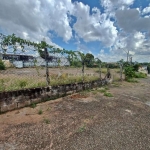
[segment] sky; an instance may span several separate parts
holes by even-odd
[[[150,0],[77,0],[12,0],[0,0],[0,33],[7,35],[14,33],[18,36],[22,38],[37,42],[39,42],[45,38],[47,43],[54,46],[68,50],[80,51],[84,53],[90,53],[101,60],[105,62],[114,62],[118,61],[122,59],[126,60],[128,50],[130,55],[133,61],[144,62],[150,62]]]

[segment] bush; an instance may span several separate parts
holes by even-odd
[[[140,72],[136,72],[134,77],[137,78],[146,78],[147,76],[147,74]]]
[[[133,67],[131,66],[127,66],[126,68],[125,66],[124,72],[126,80],[127,78],[131,78],[135,77],[135,72]]]
[[[134,71],[138,71],[138,70],[141,65],[140,64],[136,64],[134,66],[133,65]]]
[[[0,70],[5,70],[5,66],[1,59],[0,60]]]

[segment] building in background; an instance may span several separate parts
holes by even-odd
[[[5,62],[7,61],[8,64],[8,61],[13,65],[18,68],[30,67],[39,66],[45,66],[46,63],[44,58],[43,58],[39,56],[35,57],[31,55],[15,54],[4,54],[0,53],[0,59],[2,59],[4,63]],[[48,66],[50,67],[65,66],[69,66],[70,64],[68,59],[64,57],[56,56],[52,55],[54,56],[48,56]]]

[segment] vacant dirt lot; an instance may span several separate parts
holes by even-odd
[[[150,90],[150,77],[146,79],[140,79],[138,83],[115,82],[107,87],[83,92],[56,100],[39,104],[34,108],[30,108],[28,107],[10,112],[0,115],[0,150],[71,150],[150,150]],[[104,91],[110,92],[114,97],[103,96]]]

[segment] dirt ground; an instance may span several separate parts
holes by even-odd
[[[149,150],[150,148],[150,80],[150,76],[146,79],[140,79],[138,83],[116,82],[106,87],[97,88],[90,91],[86,91],[73,95],[39,104],[37,104],[35,108],[28,107],[3,114],[0,115],[0,150]],[[104,92],[105,90],[113,95],[113,97],[104,96]]]

